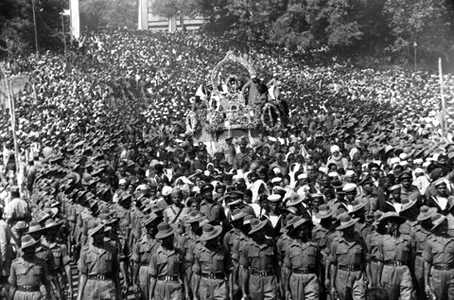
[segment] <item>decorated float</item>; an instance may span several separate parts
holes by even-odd
[[[257,75],[252,65],[245,58],[236,56],[232,52],[228,52],[224,59],[217,64],[212,71],[210,78],[212,90],[208,97],[197,104],[189,111],[186,117],[186,135],[192,135],[194,143],[204,142],[207,146],[208,151],[212,153],[221,148],[227,137],[248,139],[251,145],[258,139],[259,133],[269,133],[278,130],[282,125],[281,113],[277,103],[270,101],[265,93],[259,93],[254,97],[250,98],[250,93],[245,93],[244,85]],[[222,78],[225,73],[231,74]],[[235,75],[230,75],[235,71]]]

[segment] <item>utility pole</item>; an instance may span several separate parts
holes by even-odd
[[[62,22],[62,29],[64,49],[65,63],[67,60],[67,46],[66,39],[65,26],[64,17],[65,17],[64,13],[61,14]]]
[[[413,45],[414,47],[414,70],[416,73],[417,67],[417,43],[415,40]]]
[[[36,52],[37,56],[39,54],[38,45],[38,37],[37,30],[36,15],[36,11],[35,2],[36,1],[32,0],[33,18],[34,27],[35,43]]]
[[[441,114],[441,123],[442,134],[446,139],[446,133],[447,135],[446,128],[446,106],[444,94],[444,84],[442,66],[442,58],[440,57],[438,61],[439,77],[440,87],[441,105],[442,109]]]

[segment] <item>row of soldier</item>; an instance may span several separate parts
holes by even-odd
[[[213,197],[214,186],[207,184],[201,188],[202,201],[199,206],[180,219],[177,215],[172,221],[165,217],[164,212],[168,205],[164,200],[140,202],[141,198],[149,192],[145,189],[123,198],[113,205],[95,199],[93,194],[85,191],[72,193],[70,188],[62,187],[58,199],[47,203],[45,208],[34,208],[34,217],[27,229],[26,222],[28,213],[16,219],[12,235],[21,238],[16,247],[18,258],[12,264],[9,278],[11,299],[23,299],[21,294],[33,293],[71,299],[77,293],[71,289],[70,258],[78,261],[79,276],[78,299],[122,299],[131,285],[138,296],[147,299],[232,299],[247,298],[256,299],[285,297],[295,299],[364,299],[367,288],[385,287],[391,299],[423,299],[428,296],[438,299],[452,299],[450,276],[453,271],[452,239],[448,225],[449,218],[437,212],[436,208],[420,205],[417,200],[404,200],[399,213],[375,211],[372,219],[366,213],[369,203],[365,201],[354,201],[348,204],[335,200],[319,206],[315,215],[308,214],[302,196],[282,202],[282,196],[278,194],[268,195],[264,201],[269,205],[284,205],[285,212],[278,222],[282,225],[277,232],[273,216],[256,216],[250,206],[238,201],[232,201],[230,217],[225,218],[225,210]],[[237,199],[241,192],[233,191],[224,196]],[[15,197],[10,203],[24,200]],[[40,277],[32,276],[39,270]],[[448,214],[453,205],[449,203]],[[130,207],[133,202],[140,205]]]

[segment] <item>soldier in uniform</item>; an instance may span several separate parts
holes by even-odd
[[[145,217],[144,224],[147,231],[134,246],[132,257],[132,261],[134,262],[133,278],[133,282],[136,287],[136,291],[140,290],[143,299],[147,298],[149,294],[150,272],[150,268],[151,256],[155,253],[157,249],[160,245],[159,241],[155,237],[157,232],[156,228],[158,216],[153,213]]]
[[[245,246],[241,253],[239,263],[243,268],[242,288],[243,292],[243,298],[254,300],[269,299],[277,299],[278,293],[276,289],[280,286],[280,271],[276,256],[276,251],[274,243],[272,239],[266,238],[264,230],[265,226],[267,226],[268,220],[261,221],[257,219],[251,219],[251,229],[249,233],[251,239]]]
[[[21,244],[22,256],[16,259],[12,263],[8,281],[10,285],[9,299],[16,300],[41,299],[42,297],[39,286],[44,285],[47,293],[51,298],[53,300],[57,299],[53,292],[48,279],[48,273],[47,266],[39,259],[35,255],[35,251],[36,247],[39,242],[34,239],[29,234],[21,237]]]
[[[174,246],[174,239],[175,229],[165,222],[161,222],[158,226],[158,232],[156,235],[156,239],[161,240],[161,244],[151,258],[150,267],[150,288],[149,299],[160,300],[182,300],[184,296],[189,300],[188,282],[184,270],[184,255],[182,251]]]
[[[54,269],[50,271],[55,277],[58,282],[59,280],[59,286],[61,289],[65,281],[68,285],[68,298],[72,299],[73,292],[72,287],[72,280],[69,254],[67,252],[67,247],[63,248],[57,244],[56,239],[58,230],[59,230],[62,223],[58,224],[52,219],[48,219],[45,223],[46,232],[42,241],[43,246],[49,248],[53,255],[52,254],[54,261],[53,265]],[[65,279],[61,276],[66,276]]]
[[[340,224],[335,230],[342,231],[342,235],[336,238],[331,245],[330,254],[328,258],[328,263],[326,269],[326,273],[330,275],[331,295],[335,300],[337,296],[341,300],[349,299],[358,300],[363,300],[365,292],[365,274],[364,276],[366,257],[366,248],[361,238],[355,232],[355,225],[359,219],[353,219],[346,213],[339,215]]]
[[[225,220],[225,216],[224,211],[221,205],[213,200],[213,193],[214,187],[210,184],[205,184],[201,189],[201,193],[203,197],[200,207],[200,212],[206,216],[210,222],[222,222]]]
[[[213,226],[209,224],[205,224],[203,227],[203,233],[200,237],[199,240],[204,244],[197,253],[195,253],[193,269],[194,273],[199,275],[194,287],[194,299],[208,300],[211,299],[231,299],[233,296],[232,273],[233,267],[229,253],[226,248],[221,245],[218,240],[219,235],[222,233],[222,226]]]
[[[379,227],[379,220],[382,216],[383,212],[379,210],[374,212],[374,218],[375,220],[372,225],[372,232],[367,236],[365,241],[367,249],[367,273],[369,280],[369,288],[373,288],[378,287],[378,247],[380,242],[383,237],[384,232],[383,228]]]
[[[234,243],[231,254],[232,260],[234,266],[233,275],[233,285],[234,283],[233,291],[234,295],[232,300],[240,299],[242,295],[242,291],[241,286],[243,282],[243,267],[239,264],[239,260],[241,256],[242,251],[247,243],[248,243],[250,239],[247,234],[250,230],[250,223],[252,216],[247,214],[243,219],[242,225],[240,227],[240,235]]]
[[[321,269],[320,260],[320,252],[316,243],[311,240],[311,231],[313,227],[312,221],[308,219],[295,217],[298,219],[293,224],[288,234],[295,238],[286,252],[284,263],[286,269],[284,282],[284,286],[286,291],[287,299],[300,300],[318,300],[320,296],[319,289],[319,277]]]
[[[417,218],[418,223],[415,227],[413,231],[411,236],[415,244],[415,255],[413,269],[414,276],[415,282],[415,292],[417,300],[423,300],[427,299],[427,295],[425,294],[424,281],[424,264],[423,253],[426,247],[426,243],[430,236],[431,222],[431,218],[436,212],[436,208],[430,208],[424,205],[420,208],[420,212]]]
[[[431,229],[432,233],[427,241],[423,256],[425,262],[424,267],[425,290],[427,296],[431,299],[439,299],[454,300],[454,238],[448,235],[448,226],[446,217],[438,213],[432,215],[431,220],[433,225]]]
[[[79,271],[78,300],[87,299],[113,300],[122,299],[119,278],[119,265],[117,257],[117,249],[113,247],[108,243],[104,243],[104,234],[105,224],[94,223],[92,226],[96,226],[89,230],[88,234],[91,239],[81,250],[78,266]]]
[[[399,226],[406,220],[394,212],[386,212],[381,218],[379,222],[379,227],[385,228],[386,233],[380,241],[377,256],[379,272],[378,283],[388,291],[389,299],[394,300],[402,299],[403,300],[409,300],[412,298],[413,286],[411,274],[408,265],[412,252],[412,244],[409,236],[400,233]]]
[[[364,200],[360,201],[361,200],[356,200],[351,203],[352,205],[350,212],[349,212],[352,218],[358,218],[358,222],[356,222],[355,226],[355,230],[359,237],[360,237],[365,241],[367,236],[370,234],[371,230],[369,225],[366,221],[365,215],[366,211],[365,209],[367,204]]]

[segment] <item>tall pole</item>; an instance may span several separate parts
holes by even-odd
[[[442,131],[443,137],[446,137],[446,105],[444,95],[444,84],[443,79],[442,62],[442,58],[440,57],[438,61],[439,76],[440,86],[441,105],[442,107],[441,115],[441,119]]]
[[[14,98],[11,89],[10,84],[8,80],[5,72],[3,72],[5,76],[5,79],[4,79],[7,92],[7,96],[9,104],[10,104],[11,126],[12,133],[14,145],[15,157],[15,161],[17,170],[21,169],[20,168],[19,163],[18,165],[19,159],[18,155],[19,155],[18,147],[16,133],[16,128],[15,109]]]
[[[64,47],[65,63],[67,60],[67,49],[66,38],[65,27],[64,20],[64,16],[63,14],[61,15],[62,19],[62,25],[63,41]]]
[[[414,47],[414,70],[416,73],[417,67],[417,42],[415,41],[413,45]]]
[[[36,52],[37,56],[39,54],[38,45],[38,36],[37,31],[36,14],[35,4],[34,0],[32,0],[33,18],[34,27],[35,43]]]

